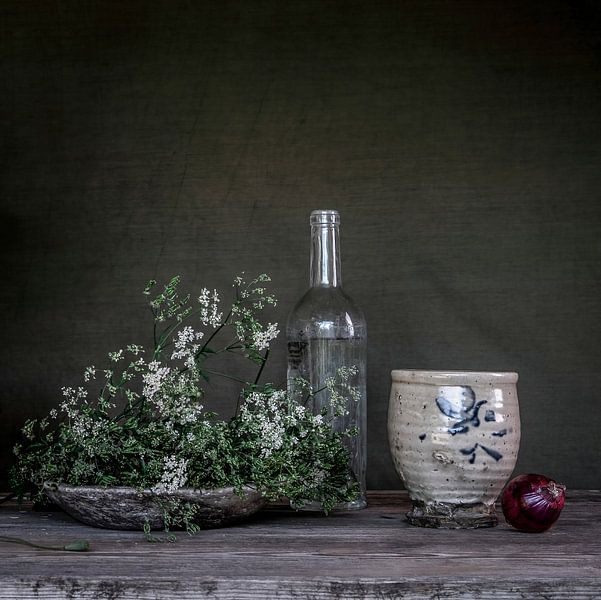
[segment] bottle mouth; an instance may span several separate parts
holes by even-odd
[[[340,215],[338,211],[334,210],[315,210],[311,212],[310,219],[310,225],[323,225],[340,224]]]

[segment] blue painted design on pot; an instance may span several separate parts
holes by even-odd
[[[479,444],[479,447],[495,460],[498,461],[502,459],[502,454],[496,450],[493,449],[488,447],[481,444]]]
[[[475,462],[476,457],[477,449],[480,448],[484,451],[490,456],[497,461],[498,461],[502,458],[502,454],[500,452],[478,443],[475,443],[472,447],[468,448],[461,448],[460,451],[463,454],[469,456],[469,463],[472,464]]]
[[[448,428],[448,432],[452,435],[468,433],[470,425],[474,427],[479,427],[480,423],[479,414],[479,408],[488,401],[484,400],[476,402],[476,398],[474,390],[469,386],[441,386],[435,401],[440,411],[445,415],[457,421]]]

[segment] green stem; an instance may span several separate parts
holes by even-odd
[[[200,310],[192,311],[191,312],[171,326],[167,326],[164,331],[160,334],[158,344],[156,338],[156,326],[157,322],[155,320],[154,329],[154,342],[155,348],[153,358],[157,358],[164,349],[169,346],[171,342],[165,344],[170,335],[180,327],[185,321],[189,319],[193,316],[199,314]]]
[[[227,316],[219,326],[218,328],[213,331],[213,332],[205,342],[195,356],[196,358],[202,354],[205,349],[206,349],[208,345],[217,334],[228,322],[232,314],[231,308]]]
[[[242,379],[237,378],[223,373],[207,369],[203,370],[207,373],[209,373],[220,376],[238,382],[238,383],[247,384],[248,382]]]
[[[257,385],[262,373],[268,358],[269,353],[269,349],[267,349],[263,358],[261,366],[253,383],[253,387],[257,386]],[[243,394],[239,394],[236,406],[235,412],[235,416],[237,416],[239,412],[241,398]]]
[[[240,340],[236,337],[230,342],[227,345],[220,349],[213,352],[211,353],[214,354],[218,354],[224,352],[226,352],[238,349],[243,349],[244,347],[245,346],[239,344]]]
[[[0,541],[4,542],[13,543],[24,545],[38,549],[57,551],[64,551],[81,552],[89,550],[89,542],[86,540],[77,540],[59,547],[42,545],[19,538],[4,536],[0,536]]]
[[[315,396],[319,393],[327,389],[327,385],[309,393],[306,397],[303,403],[304,406],[306,406],[309,400]]]
[[[144,398],[141,396],[128,406],[123,409],[122,412],[117,415],[111,419],[115,422],[119,422],[122,419],[128,415],[143,402]]]
[[[268,347],[263,358],[261,366],[254,381],[254,385],[257,385],[265,366],[266,365],[269,354],[269,349]]]
[[[204,353],[208,346],[208,345],[227,323],[229,319],[232,314],[231,308],[224,321],[213,332],[208,338],[203,345],[194,355],[194,361],[198,362],[199,357]],[[178,371],[181,374],[185,372],[190,368],[184,367]],[[222,350],[215,352],[211,352],[212,356],[213,355],[218,353],[224,350]]]

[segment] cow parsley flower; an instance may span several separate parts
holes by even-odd
[[[187,482],[187,474],[188,460],[175,455],[165,456],[163,472],[159,481],[152,489],[155,493],[166,492],[172,492],[185,486]]]
[[[257,351],[261,351],[265,349],[269,348],[270,342],[278,336],[279,332],[277,328],[277,323],[269,323],[267,328],[263,330],[259,330],[252,333],[252,345]]]
[[[200,306],[200,320],[204,326],[209,326],[216,328],[220,325],[223,317],[223,313],[219,311],[220,296],[215,288],[211,293],[207,288],[203,288],[198,299]]]
[[[148,372],[143,375],[142,378],[144,385],[143,394],[147,399],[152,400],[159,390],[171,372],[170,366],[161,366],[161,363],[157,361],[148,362]]]
[[[186,326],[177,333],[177,338],[174,342],[174,349],[171,356],[171,360],[183,359],[187,368],[193,368],[195,363],[195,356],[201,345],[194,343],[202,339],[205,333],[196,331],[190,326]]]
[[[84,382],[88,382],[92,379],[95,379],[96,372],[96,368],[92,365],[85,368],[83,379],[84,377]]]
[[[109,352],[108,357],[109,355],[109,359],[113,362],[117,362],[123,358],[123,348],[119,350],[114,352]]]
[[[135,344],[131,344],[126,347],[127,351],[134,355],[137,355],[144,352],[144,348],[142,346]]]

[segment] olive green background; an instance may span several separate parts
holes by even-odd
[[[186,288],[221,287],[226,292],[238,271],[271,273],[281,302],[270,318],[281,322],[304,290],[308,275],[308,215],[315,208],[337,208],[342,214],[343,277],[346,290],[365,310],[369,327],[369,487],[400,487],[387,451],[386,420],[391,368],[518,370],[523,433],[518,471],[545,472],[572,487],[600,488],[601,290],[601,11],[599,2],[540,1],[253,2],[9,1],[1,5],[2,253],[0,380],[0,467],[2,478],[23,419],[41,414],[59,401],[61,385],[76,384],[82,368],[128,342],[148,340],[149,323],[140,292],[147,280],[181,274]],[[279,340],[266,375],[281,383],[285,367],[284,340]],[[216,382],[209,403],[226,415],[235,398]]]

